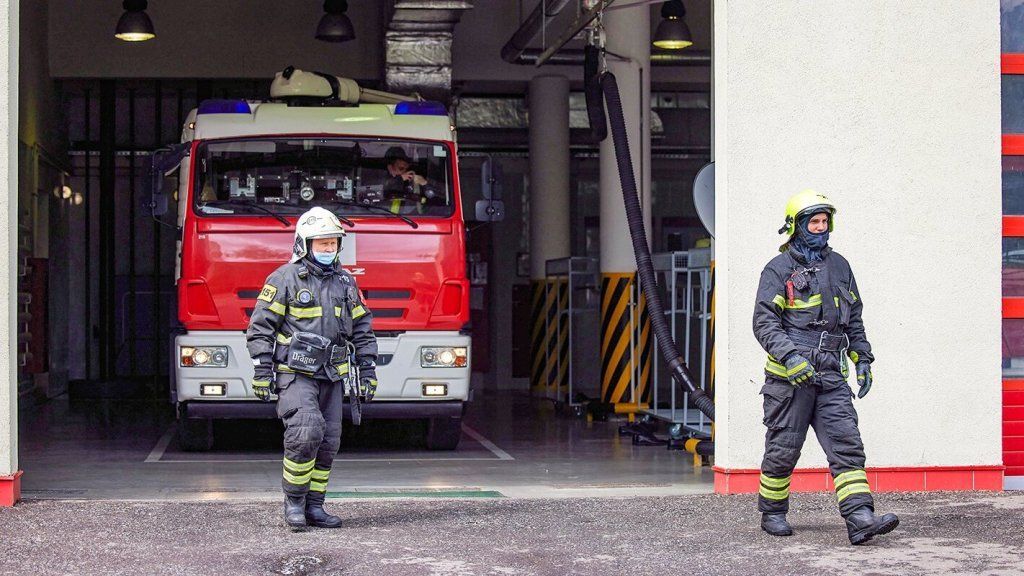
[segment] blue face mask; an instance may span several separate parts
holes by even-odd
[[[337,252],[323,252],[325,253],[314,252],[313,255],[314,258],[319,264],[326,265],[324,266],[333,264],[337,256]]]

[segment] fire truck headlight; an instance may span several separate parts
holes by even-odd
[[[180,347],[180,366],[185,367],[216,367],[220,368],[227,367],[229,354],[227,347]]]
[[[468,349],[464,347],[425,347],[421,349],[421,367],[428,368],[437,368],[466,367],[468,364]]]

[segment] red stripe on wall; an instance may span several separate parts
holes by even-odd
[[[1004,466],[988,466],[980,465],[959,467],[902,467],[870,468],[866,470],[870,487],[876,492],[937,491],[942,490],[971,491],[1002,491]],[[754,493],[758,491],[761,471],[749,469],[726,469],[715,466],[715,493],[729,494]],[[792,492],[817,492],[833,490],[831,474],[827,469],[796,469],[792,475],[791,488]],[[1021,460],[1013,466],[1024,466],[1024,452]]]

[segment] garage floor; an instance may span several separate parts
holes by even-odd
[[[712,472],[706,467],[694,470],[691,455],[652,446],[634,446],[616,433],[621,421],[595,422],[556,416],[550,403],[524,394],[500,393],[477,396],[465,420],[462,443],[455,452],[432,452],[421,448],[421,428],[410,423],[372,423],[354,430],[348,428],[329,488],[332,497],[387,496],[490,496],[529,497],[653,495],[711,492]],[[218,425],[214,450],[203,453],[187,453],[178,448],[172,410],[164,401],[96,400],[69,401],[63,397],[21,414],[20,461],[23,471],[23,496],[27,499],[195,499],[278,498],[280,494],[280,424],[271,421],[227,422]]]

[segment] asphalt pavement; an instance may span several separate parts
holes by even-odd
[[[896,531],[860,547],[850,547],[832,496],[825,494],[795,494],[790,518],[797,533],[789,538],[774,538],[760,532],[753,496],[689,495],[639,498],[423,499],[407,498],[328,500],[328,507],[345,518],[343,529],[293,532],[282,525],[281,504],[275,501],[113,501],[35,500],[0,510],[0,574],[33,575],[182,574],[378,575],[749,574],[1024,574],[1024,493],[932,493],[877,495],[878,511],[899,513],[902,523]]]

